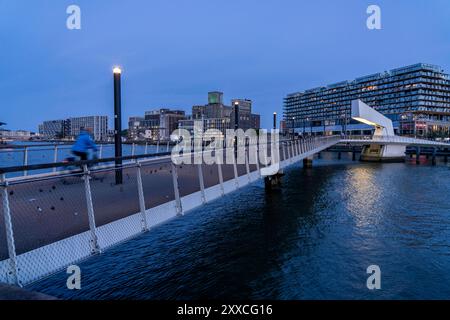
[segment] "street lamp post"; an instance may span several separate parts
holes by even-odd
[[[277,113],[275,112],[273,112],[273,129],[276,130],[277,126]]]
[[[121,70],[118,66],[113,69],[114,83],[114,127],[115,153],[115,163],[116,167],[115,176],[115,180],[116,184],[123,184],[123,176],[121,167],[122,165],[122,149],[121,130],[122,132],[121,123]]]
[[[292,140],[294,140],[295,134],[295,117],[292,117]]]
[[[238,142],[237,131],[239,127],[239,102],[237,101],[235,101],[234,106],[234,125],[235,131],[234,146],[235,156],[237,159],[237,148]]]

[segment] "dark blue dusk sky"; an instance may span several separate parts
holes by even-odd
[[[279,1],[269,0],[38,0],[0,0],[0,120],[8,123],[7,128],[37,130],[38,123],[45,120],[84,115],[108,115],[111,122],[113,107],[112,84],[112,67],[117,64],[123,66],[123,106],[124,126],[129,116],[142,115],[145,111],[161,107],[180,108],[190,113],[192,105],[206,103],[208,91],[223,90],[227,104],[233,98],[248,98],[254,100],[254,111],[261,114],[263,127],[270,127],[272,111],[281,113],[283,98],[286,94],[419,62],[438,64],[450,72],[450,1],[446,0],[341,0]],[[382,11],[382,30],[367,30],[366,25],[366,10],[369,4],[378,4]],[[68,30],[66,26],[66,8],[71,4],[80,5],[82,14],[82,30]]]

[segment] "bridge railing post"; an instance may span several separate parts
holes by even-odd
[[[53,163],[57,163],[58,159],[58,145],[55,145],[54,148],[54,158]],[[57,168],[55,166],[53,169],[53,172],[56,172]]]
[[[255,155],[257,171],[259,176],[261,176],[260,166],[259,147],[260,147],[258,143],[256,143],[255,153],[256,153]]]
[[[287,140],[285,143],[286,156],[287,156],[286,160],[290,160],[290,154],[289,143]]]
[[[85,194],[87,207],[88,218],[91,237],[90,243],[91,245],[91,254],[95,254],[100,252],[98,241],[96,226],[94,210],[93,205],[91,188],[90,183],[91,176],[89,171],[87,165],[83,165],[83,177],[85,190]]]
[[[245,150],[246,150],[245,155],[245,159],[246,171],[249,183],[250,181],[251,183],[250,170],[249,162],[250,152],[250,145],[248,145]]]
[[[146,212],[145,199],[143,187],[142,178],[141,164],[137,159],[136,161],[136,167],[137,183],[139,202],[140,211],[141,215],[141,224],[142,230],[143,232],[148,231],[148,225],[146,216]]]
[[[221,193],[222,197],[224,195],[224,191],[223,178],[222,168],[221,161],[219,161],[219,160],[215,162],[217,162],[218,172],[219,181],[220,185]],[[217,159],[219,159],[218,156]]]
[[[237,159],[236,157],[232,157],[233,159],[233,168],[234,174],[235,186],[237,190],[239,187],[238,178],[237,163]]]
[[[206,203],[206,199],[205,190],[203,174],[202,164],[197,164],[197,167],[199,180],[201,195],[202,202],[203,204]]]
[[[171,164],[173,185],[175,198],[175,206],[177,214],[178,215],[182,215],[183,213],[183,211],[180,196],[178,182],[177,168],[175,164],[172,161]]]
[[[21,285],[19,278],[19,273],[17,261],[16,250],[11,215],[9,200],[8,187],[8,183],[5,174],[1,174],[0,177],[0,185],[2,201],[3,214],[5,229],[9,261],[8,280],[10,284]]]
[[[23,165],[26,166],[28,165],[28,148],[26,145],[24,148],[23,163]],[[28,171],[26,170],[24,170],[23,175],[26,176],[28,175]]]
[[[292,158],[291,156],[292,161],[290,162],[294,162],[295,152],[294,146],[295,142],[293,141],[291,141],[290,146],[291,144],[291,148]]]
[[[288,141],[288,144],[289,158],[290,161],[288,162],[292,163],[294,155],[292,147],[292,141]]]

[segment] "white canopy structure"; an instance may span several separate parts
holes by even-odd
[[[351,110],[351,117],[358,121],[375,127],[375,131],[374,136],[393,136],[395,135],[392,121],[363,102],[360,99],[352,101]]]
[[[402,145],[395,145],[387,143],[380,143],[386,138],[395,136],[393,125],[392,121],[385,116],[358,99],[352,101],[351,110],[351,117],[358,121],[375,127],[374,135],[370,144],[364,146],[361,155],[361,160],[366,161],[403,161],[406,149],[406,144]]]

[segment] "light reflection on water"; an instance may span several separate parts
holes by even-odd
[[[441,163],[436,167],[408,163],[394,164],[372,164],[353,162],[348,156],[338,161],[335,154],[324,154],[321,160],[315,160],[315,168],[305,170],[295,166],[286,171],[281,192],[266,193],[262,183],[252,185],[161,226],[148,233],[108,251],[81,264],[83,278],[81,291],[65,290],[66,274],[61,273],[35,284],[30,288],[63,298],[82,299],[184,299],[206,298],[301,299],[385,299],[389,298],[420,299],[450,298],[450,204],[448,200],[450,189],[450,171],[448,166]],[[379,265],[382,272],[382,290],[370,291],[366,288],[366,268],[373,264]]]

